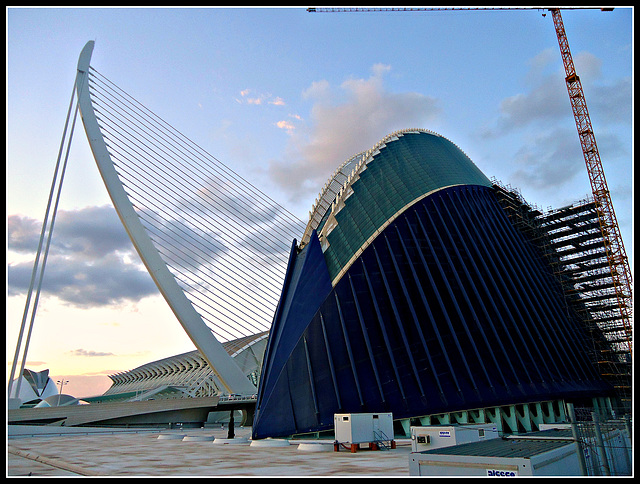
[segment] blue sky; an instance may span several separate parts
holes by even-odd
[[[589,196],[590,188],[566,90],[561,58],[551,15],[540,10],[365,13],[308,13],[304,7],[281,9],[181,9],[7,8],[7,208],[11,273],[8,300],[7,360],[11,360],[24,304],[24,272],[29,271],[49,190],[80,51],[88,40],[96,41],[91,66],[203,148],[304,220],[319,190],[338,165],[395,130],[416,127],[434,130],[457,144],[487,175],[519,189],[526,200],[542,209],[557,208]],[[119,226],[80,126],[77,127],[62,198],[50,279],[41,302],[29,356],[33,370],[48,368],[59,377],[74,375],[70,386],[90,376],[121,371],[194,348],[146,276],[140,271],[123,229]],[[563,18],[577,70],[581,78],[627,253],[632,261],[632,13],[629,7],[612,11],[564,10]]]

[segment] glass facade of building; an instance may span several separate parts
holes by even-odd
[[[333,281],[353,261],[354,255],[364,248],[373,236],[407,207],[426,195],[444,187],[465,184],[491,185],[489,181],[461,150],[448,140],[436,134],[422,131],[413,131],[391,135],[386,138],[371,151],[362,154],[360,161],[353,169],[353,175],[338,197],[332,210],[327,212],[316,230],[325,236],[325,258]],[[429,153],[429,163],[424,163],[424,153]],[[328,221],[332,226],[327,230],[323,230]],[[401,137],[403,142],[397,142]]]

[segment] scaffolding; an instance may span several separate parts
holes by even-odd
[[[528,204],[519,192],[493,179],[494,192],[513,225],[530,238],[540,249],[549,262],[563,289],[567,308],[579,316],[591,338],[592,346],[588,350],[602,377],[611,383],[624,407],[631,407],[631,369],[632,341],[631,318],[632,296],[617,281],[615,264],[610,259],[600,227],[597,202],[590,198],[564,207],[544,212]]]

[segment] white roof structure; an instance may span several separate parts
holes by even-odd
[[[215,373],[198,350],[188,352],[148,363],[131,370],[109,376],[113,382],[112,387],[103,395],[115,397],[119,395],[132,401],[152,398],[160,398],[205,397],[219,395],[224,392],[221,384],[217,379]],[[268,331],[258,334],[223,343],[225,350],[251,382],[256,386],[268,337]]]
[[[11,398],[18,398],[21,403],[34,404],[54,395],[58,395],[58,390],[54,382],[49,376],[49,369],[37,372],[27,369],[23,369],[23,375],[19,377],[22,380],[19,389],[19,393],[17,396],[18,385],[12,387],[12,391]]]

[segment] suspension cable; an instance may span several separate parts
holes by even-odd
[[[305,224],[145,107],[93,68],[89,69],[89,83],[93,107],[114,166],[130,201],[165,263],[196,310],[218,338],[225,339],[251,335],[269,328],[280,295],[291,242],[303,233]]]

